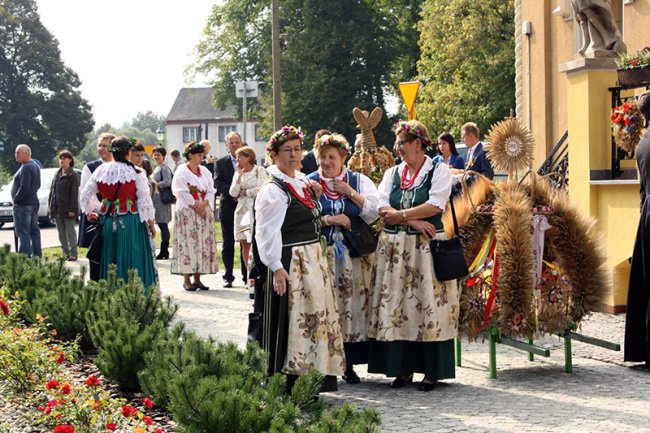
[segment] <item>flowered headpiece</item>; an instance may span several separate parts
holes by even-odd
[[[205,149],[204,145],[200,143],[194,143],[188,148],[184,151],[182,155],[186,160],[188,159],[190,154],[202,153],[206,150]]]
[[[425,148],[430,148],[433,144],[429,137],[427,136],[421,131],[416,127],[412,125],[405,121],[398,121],[395,125],[395,132],[401,132],[403,131],[414,137],[419,138],[422,142]]]
[[[351,155],[351,148],[345,137],[340,134],[332,133],[334,134],[327,134],[323,135],[317,139],[316,146],[319,150],[324,146],[330,146],[341,149],[345,151],[347,155]]]
[[[112,153],[126,153],[139,141],[135,138],[117,137],[112,140],[110,146],[106,149]]]
[[[296,128],[295,126],[289,125],[285,125],[279,130],[274,133],[265,148],[266,154],[269,157],[273,151],[273,147],[277,145],[282,138],[290,134],[295,134],[302,143],[305,134],[302,132],[300,127]]]

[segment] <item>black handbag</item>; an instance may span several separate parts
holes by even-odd
[[[176,198],[173,194],[171,187],[164,187],[159,189],[160,199],[163,204],[176,204]],[[163,176],[162,175],[162,171],[166,168],[171,171],[170,167],[163,165],[159,172],[161,180],[158,181],[162,181]],[[172,177],[173,179],[173,172]]]
[[[159,191],[161,202],[164,204],[172,204],[176,203],[176,198],[173,194],[172,191],[173,190],[169,187],[165,188],[160,188]]]
[[[468,275],[469,271],[465,260],[462,243],[458,234],[459,233],[458,226],[453,203],[453,199],[450,202],[454,227],[454,235],[451,239],[445,240],[437,240],[435,239],[430,241],[430,246],[435,274],[437,280],[442,281],[452,280],[462,278]]]
[[[376,248],[377,248],[378,238],[374,230],[360,217],[350,217],[351,223],[351,229],[342,229],[341,231],[343,235],[343,242],[348,249],[351,258],[366,256],[375,252]],[[344,207],[344,214],[349,208],[349,201],[346,200]]]
[[[100,264],[103,241],[103,223],[87,225],[86,234],[91,240],[85,257],[91,262]],[[106,213],[110,212],[122,184],[118,183],[113,199]]]

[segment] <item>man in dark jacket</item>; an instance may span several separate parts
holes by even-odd
[[[230,196],[229,191],[235,171],[236,164],[235,151],[242,146],[242,139],[238,132],[232,131],[226,137],[226,143],[228,150],[228,154],[217,160],[215,170],[215,187],[220,197],[220,221],[223,241],[222,246],[222,258],[225,269],[225,274],[223,275],[224,287],[231,288],[235,279],[233,274],[235,241],[234,236],[234,214],[237,204],[234,198]],[[243,281],[246,282],[246,265],[242,259],[242,273]]]
[[[113,161],[112,153],[108,151],[111,141],[116,137],[112,134],[108,133],[103,133],[98,137],[97,148],[99,158],[86,164],[83,168],[79,187],[79,191],[83,190],[85,184],[89,181],[92,174],[102,163]],[[87,215],[82,213],[80,216],[78,244],[79,247],[88,248],[92,240],[91,233],[100,226],[98,221],[89,221]],[[100,267],[98,262],[89,261],[89,278],[94,281],[99,281]],[[102,198],[98,193],[98,199],[101,203]]]
[[[479,138],[479,130],[476,124],[472,122],[468,122],[461,127],[461,139],[468,149],[466,160],[466,170],[471,170],[481,174],[493,180],[494,174],[490,161],[487,159],[487,155]]]
[[[314,146],[311,151],[305,154],[301,162],[301,167],[300,171],[305,174],[308,175],[318,170],[319,166],[318,157],[315,152],[316,142],[321,136],[332,133],[326,129],[321,129],[316,132],[314,140]]]
[[[14,159],[22,165],[14,176],[11,192],[13,207],[14,230],[19,242],[17,251],[30,257],[35,256],[42,256],[40,229],[38,225],[38,217],[39,201],[37,193],[40,188],[40,167],[32,160],[30,147],[25,144],[21,144],[16,147]]]

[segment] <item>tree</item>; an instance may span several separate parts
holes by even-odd
[[[420,45],[422,57],[418,64],[419,76],[424,85],[420,93],[418,108],[418,118],[427,124],[433,136],[447,130],[458,137],[463,123],[474,120],[485,133],[492,124],[506,116],[515,105],[514,7],[513,0],[426,0],[423,4]]]
[[[164,127],[165,120],[165,116],[157,114],[150,110],[144,112],[138,112],[135,116],[130,123],[130,127],[143,131],[147,129],[155,133],[159,128]]]
[[[385,110],[385,93],[391,83],[391,71],[405,63],[415,64],[413,53],[401,48],[407,43],[405,33],[410,33],[412,50],[417,50],[414,23],[409,21],[422,0],[381,1],[377,3],[366,0],[338,0],[325,2],[316,0],[287,0],[280,3],[282,58],[283,121],[301,126],[309,135],[321,128],[329,128],[342,133],[352,141],[357,132],[351,112],[355,106],[370,110],[377,105]],[[256,80],[260,82],[261,96],[248,115],[262,117],[262,133],[269,136],[272,128],[271,79],[271,38],[269,1],[255,0],[229,0],[214,7],[206,26],[204,36],[197,48],[199,59],[197,71],[210,77],[215,90],[215,104],[221,108],[229,103],[240,103],[235,97],[234,83],[239,80]],[[390,132],[391,120],[385,117],[376,131],[378,142],[386,144],[394,141]],[[399,7],[403,4],[409,5],[405,15]]]
[[[5,145],[0,161],[6,167],[12,166],[14,150],[17,145],[23,143],[30,145],[34,157],[43,161],[49,161],[52,155],[63,148],[76,152],[84,146],[86,133],[92,130],[94,124],[90,107],[78,89],[81,83],[77,75],[61,61],[57,41],[42,24],[34,0],[5,0],[0,5],[0,139]]]

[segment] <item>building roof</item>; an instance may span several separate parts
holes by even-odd
[[[222,111],[218,110],[213,106],[212,99],[213,89],[209,87],[202,87],[200,88],[181,88],[181,89],[166,119],[168,121],[182,121],[224,119],[233,119],[235,116],[235,105],[229,105]]]

